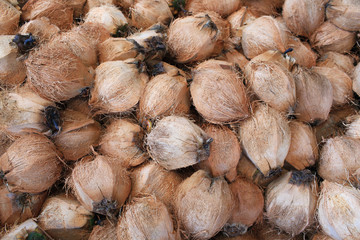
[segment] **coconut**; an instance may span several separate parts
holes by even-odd
[[[340,106],[345,104],[349,102],[353,99],[352,83],[352,79],[344,72],[338,68],[320,67],[313,67],[312,71],[321,75],[327,78],[331,84],[333,89],[333,106]]]
[[[318,205],[318,219],[321,227],[324,232],[335,240],[348,239],[357,239],[360,234],[360,228],[358,223],[360,219],[359,207],[360,203],[360,191],[354,188],[331,182],[325,180],[322,184],[321,194]]]
[[[333,90],[332,85],[328,79],[323,76],[308,69],[296,66],[292,71],[295,82],[296,88],[297,103],[295,111],[296,118],[301,121],[307,122],[316,125],[326,120],[328,117],[333,101]]]
[[[300,65],[304,67],[311,68],[311,67],[316,65],[316,61],[317,57],[316,53],[312,50],[311,49],[310,45],[306,42],[301,42],[298,38],[290,36],[288,40],[288,47],[294,50],[290,51],[292,52],[287,53],[287,55],[295,59],[295,62]]]
[[[18,57],[18,51],[17,46],[11,45],[12,41],[15,36],[11,35],[0,35],[0,86],[11,87],[15,87],[13,86],[19,85],[23,82],[26,76],[26,69],[24,63]]]
[[[131,20],[132,20],[131,24],[136,27],[140,29],[145,29],[157,23],[161,23],[167,25],[169,24],[173,17],[170,9],[168,3],[164,0],[137,0],[134,5],[130,8]]]
[[[340,183],[348,181],[350,177],[354,174],[356,170],[360,168],[360,160],[358,157],[360,153],[360,140],[356,139],[346,136],[339,136],[332,138],[328,139],[321,150],[320,159],[318,167],[318,172],[321,177],[329,181],[338,182]]]
[[[231,26],[229,22],[225,19],[221,18],[221,16],[215,12],[207,12],[202,14],[198,14],[198,15],[209,16],[216,26],[218,30],[218,32],[217,41],[212,53],[213,56],[219,55],[222,51],[225,45],[229,40],[230,36],[230,32]]]
[[[4,181],[9,191],[14,192],[40,193],[46,190],[52,186],[60,176],[62,166],[59,160],[59,156],[55,146],[49,139],[42,135],[33,133],[33,134],[24,135],[16,140],[15,141],[0,158],[0,166]]]
[[[115,219],[120,208],[128,197],[131,187],[131,182],[128,174],[120,165],[116,164],[116,160],[105,156],[97,155],[94,160],[89,161],[89,158],[85,158],[76,165],[72,172],[69,183],[76,197],[86,210],[108,216],[111,219]]]
[[[293,236],[297,235],[303,231],[315,221],[315,214],[317,198],[317,184],[315,180],[315,176],[308,170],[301,171],[297,171],[287,172],[268,186],[265,197],[266,201],[265,205],[266,211],[266,215],[270,223]]]
[[[41,42],[40,43],[48,41],[54,36],[58,34],[60,31],[59,27],[55,25],[50,23],[50,20],[46,17],[42,17],[38,19],[31,20],[23,25],[21,27],[19,30],[19,34],[30,34],[30,33],[36,37],[37,41]]]
[[[254,115],[249,119],[242,122],[240,130],[240,136],[243,149],[248,157],[265,176],[269,176],[272,171],[282,167],[289,149],[291,140],[291,132],[286,118],[278,111],[264,104],[260,104],[254,111]]]
[[[277,228],[275,228],[268,223],[264,221],[263,222],[252,227],[252,233],[260,240],[303,240],[303,234],[300,234],[297,236],[292,237],[292,236],[286,233],[281,231]]]
[[[71,239],[75,240],[88,239],[91,231],[90,230],[92,225],[93,213],[87,210],[75,199],[71,196],[67,196],[63,194],[48,198],[43,205],[41,212],[38,218],[38,222],[39,226],[42,230],[47,232],[52,238],[57,239]]]
[[[68,6],[74,9],[74,18],[81,18],[83,14],[83,8],[86,1],[87,3],[87,0],[68,0],[66,1]]]
[[[350,76],[351,76],[354,70],[354,59],[349,55],[345,55],[340,53],[334,52],[327,52],[324,54],[318,59],[317,66],[322,67],[334,68],[336,67],[338,68]]]
[[[116,227],[116,225],[107,220],[100,225],[95,225],[89,237],[89,240],[97,240],[101,239],[112,240],[117,240]]]
[[[230,184],[230,188],[232,192],[235,199],[235,207],[230,218],[223,228],[224,233],[229,236],[235,236],[246,233],[248,228],[252,226],[258,219],[262,217],[262,213],[264,206],[264,200],[262,192],[257,186],[250,181],[240,177],[238,177],[234,182]]]
[[[66,102],[66,106],[68,110],[69,109],[73,110],[77,112],[80,112],[90,118],[92,118],[91,109],[89,105],[88,104],[88,99],[86,98],[76,97]]]
[[[103,25],[107,30],[110,34],[115,34],[117,31],[118,27],[122,27],[128,23],[126,18],[121,11],[114,6],[112,5],[103,5],[101,6],[92,8],[87,14],[85,18],[85,23],[97,23]]]
[[[75,32],[79,35],[80,35],[87,40],[87,41],[92,47],[97,49],[98,44],[103,42],[109,38],[110,38],[110,34],[109,33],[104,26],[100,23],[84,23],[80,25],[73,28],[72,31]]]
[[[243,73],[245,70],[245,68],[249,61],[243,54],[244,53],[240,52],[234,48],[231,47],[222,51],[222,52],[217,58],[216,56],[216,60],[219,60],[226,61],[232,64],[237,68],[239,68]]]
[[[127,168],[132,167],[139,165],[147,159],[148,157],[142,146],[144,133],[140,126],[129,119],[113,119],[106,129],[104,133],[101,137],[99,145],[100,145],[99,151],[101,154],[116,158],[119,163],[120,161],[122,165]]]
[[[29,219],[22,223],[23,224],[13,226],[13,228],[12,228],[3,235],[1,237],[2,240],[13,240],[18,238],[19,239],[24,239],[28,237],[36,237],[45,238],[46,234],[40,230],[36,222],[32,219]]]
[[[334,239],[322,233],[316,233],[311,240],[334,240]]]
[[[96,69],[96,74],[94,86],[91,93],[91,97],[89,104],[93,109],[96,114],[124,112],[128,111],[137,104],[144,90],[148,78],[146,73],[140,73],[138,67],[139,62],[134,59],[129,59],[125,61],[110,61],[100,64]]]
[[[247,7],[253,11],[257,12],[257,14],[262,15],[278,15],[280,14],[276,11],[281,8],[282,8],[283,5],[285,0],[243,0],[243,5]]]
[[[307,37],[310,37],[315,30],[324,22],[325,16],[325,5],[326,1],[322,0],[304,0],[300,1],[292,0],[286,0],[283,6],[282,14],[287,26],[295,35],[299,35]]]
[[[187,118],[178,116],[168,116],[158,121],[155,126],[147,136],[147,144],[149,148],[149,153],[153,159],[166,169],[170,170],[187,167],[195,164],[208,158],[210,153],[210,144],[212,140],[203,130]]]
[[[50,20],[51,24],[58,26],[62,30],[70,29],[73,23],[73,13],[74,11],[72,7],[68,5],[67,0],[60,0],[56,1],[48,0],[28,0],[22,8],[22,17],[25,21],[37,19],[42,17],[46,17]]]
[[[326,21],[313,33],[310,38],[311,47],[317,49],[320,53],[324,53],[329,51],[333,51],[341,53],[349,52],[356,43],[356,34],[352,32],[345,31],[337,27],[330,22]]]
[[[286,157],[286,162],[288,163],[298,170],[302,170],[310,166],[314,165],[317,160],[319,156],[317,143],[315,134],[311,127],[304,123],[297,121],[290,121],[289,125],[291,133],[291,142],[289,151]]]
[[[256,56],[269,50],[278,50],[283,53],[287,48],[288,44],[288,35],[287,31],[282,24],[281,24],[274,18],[270,16],[263,16],[256,19],[250,24],[246,26],[243,30],[242,37],[242,46],[244,53],[247,58],[252,58]]]
[[[136,0],[115,0],[116,4],[117,5],[127,10],[132,6],[134,5],[135,1]]]
[[[358,114],[351,116],[347,119],[349,123],[346,125],[347,131],[346,130],[346,135],[350,137],[360,139],[360,115]]]
[[[186,235],[195,239],[208,239],[215,235],[225,224],[231,216],[235,203],[229,186],[223,178],[210,178],[204,170],[199,170],[183,181],[178,187],[175,197],[175,203],[177,218]]]
[[[331,0],[328,4],[326,10],[326,16],[328,20],[338,27],[349,31],[360,31],[360,2],[356,0]]]
[[[193,80],[190,89],[194,105],[199,113],[209,122],[218,124],[225,123],[237,122],[249,116],[249,103],[244,86],[230,63],[224,61],[214,60],[208,60],[198,65],[193,72]]]
[[[93,8],[102,6],[103,5],[115,5],[117,0],[87,0],[85,5],[84,8],[84,12],[87,13]]]
[[[9,137],[6,133],[0,130],[0,156],[4,153],[5,153],[8,147],[13,143],[13,139]]]
[[[0,221],[2,225],[8,224],[6,225],[18,224],[30,218],[37,217],[40,212],[43,203],[47,195],[46,192],[38,194],[20,193],[12,193],[8,191],[5,185],[1,185],[0,188]]]
[[[201,12],[213,11],[219,14],[223,17],[225,17],[236,11],[241,5],[242,4],[240,0],[226,0],[222,1],[204,0],[188,0],[190,1],[186,1],[185,9],[193,14],[195,14]]]
[[[353,75],[353,87],[352,87],[354,92],[359,96],[360,96],[360,63],[358,63],[354,70]]]
[[[2,13],[0,17],[0,35],[13,34],[15,34],[18,27],[20,18],[21,12],[8,2],[9,1],[4,0],[0,0],[0,12]]]
[[[117,227],[117,239],[120,240],[175,240],[175,233],[171,215],[169,213],[165,205],[159,200],[155,197],[150,195],[139,198],[134,198],[125,208],[119,220]]]

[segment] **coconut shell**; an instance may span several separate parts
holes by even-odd
[[[144,162],[148,157],[147,153],[142,149],[144,132],[138,124],[134,123],[129,119],[113,119],[111,123],[107,126],[105,132],[101,137],[99,145],[100,145],[99,151],[100,153],[117,159],[120,164],[127,168],[134,167]]]
[[[271,170],[275,170],[282,167],[289,149],[291,140],[291,132],[286,118],[278,111],[264,104],[261,104],[256,108],[252,117],[242,122],[240,130],[240,136],[243,149],[247,156],[266,177],[270,174]]]
[[[183,181],[178,187],[175,197],[175,202],[177,218],[186,235],[196,239],[208,239],[215,235],[225,224],[231,216],[234,206],[234,199],[228,184],[223,178],[210,178],[204,170],[199,170]]]
[[[94,226],[94,227],[89,237],[89,240],[97,240],[102,239],[113,240],[117,240],[116,228],[116,224],[111,223],[110,221],[106,220],[103,224]]]
[[[356,239],[360,234],[360,229],[357,223],[360,218],[360,214],[358,210],[360,203],[360,191],[352,187],[346,186],[336,183],[330,182],[325,180],[322,184],[321,194],[319,199],[318,208],[318,213],[317,217],[319,221],[322,231],[326,233],[329,236],[336,240],[347,239]]]
[[[54,36],[58,34],[60,31],[59,27],[53,24],[51,24],[49,19],[45,17],[42,17],[38,19],[31,20],[23,25],[21,27],[19,30],[19,34],[25,35],[26,34],[30,34],[30,33],[38,39],[36,40],[40,42],[40,43],[48,41]]]
[[[201,12],[213,11],[219,14],[223,17],[225,17],[236,11],[242,4],[240,0],[226,0],[222,1],[202,0],[190,0],[186,2],[185,9],[190,12],[194,14]]]
[[[300,1],[294,0],[286,0],[283,6],[282,14],[287,26],[295,35],[299,35],[307,37],[310,37],[315,30],[324,22],[325,16],[325,6],[326,0],[304,0]]]
[[[147,136],[147,143],[149,153],[153,160],[154,160],[167,170],[172,170],[193,165],[208,158],[210,153],[210,144],[212,140],[203,130],[187,118],[178,116],[168,116],[157,122],[156,125]]]
[[[301,42],[300,39],[291,36],[288,40],[288,47],[293,49],[294,50],[286,54],[295,59],[295,62],[300,65],[304,67],[311,68],[311,67],[316,65],[317,56],[315,52],[311,49],[310,45],[306,42]]]
[[[350,76],[352,76],[352,74],[354,70],[354,58],[349,55],[345,55],[340,53],[334,52],[328,52],[324,54],[318,59],[318,61],[317,66],[321,67],[325,67],[332,68],[336,67],[338,68]]]
[[[328,20],[338,27],[348,31],[360,31],[360,2],[356,0],[331,0],[328,4],[327,8],[326,9],[326,16]]]
[[[214,60],[208,60],[198,65],[193,72],[193,80],[190,89],[194,105],[202,117],[209,122],[219,124],[237,122],[249,116],[249,102],[245,91],[245,87],[233,68],[230,63],[224,61]]]
[[[360,168],[360,160],[358,157],[360,153],[360,140],[345,136],[340,136],[328,139],[321,150],[320,159],[318,167],[318,172],[321,177],[329,181],[338,182],[340,183],[349,181],[349,177],[354,174],[356,170]]]
[[[349,122],[346,127],[347,128],[346,135],[350,137],[360,139],[360,115],[358,114],[351,116],[347,118],[347,122]]]
[[[301,121],[307,122],[316,125],[326,120],[328,117],[333,101],[333,90],[331,82],[323,76],[308,69],[297,66],[292,71],[295,82],[296,88],[297,103],[295,111],[296,118]]]
[[[4,174],[5,183],[9,191],[14,192],[40,193],[50,188],[60,176],[62,168],[62,164],[59,160],[59,155],[54,144],[49,139],[42,135],[34,133],[22,136],[15,141],[0,158],[0,166],[1,170]]]
[[[317,50],[321,53],[324,53],[329,51],[333,51],[341,53],[345,53],[350,51],[355,44],[356,40],[356,34],[352,32],[345,31],[337,27],[330,22],[326,21],[311,35],[310,40],[311,46]]]
[[[18,27],[20,18],[21,12],[12,5],[7,1],[5,0],[1,0],[0,3],[0,12],[2,13],[0,17],[0,35],[13,34],[15,34]]]
[[[354,70],[353,75],[353,90],[359,97],[360,95],[360,64],[358,63]]]
[[[315,164],[318,159],[319,155],[317,143],[316,136],[314,132],[310,126],[304,123],[297,121],[290,121],[289,125],[291,133],[291,142],[289,151],[286,157],[286,161],[291,165],[298,170],[302,170]]]

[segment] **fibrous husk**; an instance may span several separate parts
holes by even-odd
[[[43,135],[34,133],[22,136],[15,141],[0,158],[0,168],[4,175],[4,181],[9,191],[14,192],[40,193],[46,190],[52,186],[60,176],[62,168],[62,164],[59,159],[59,155],[54,144],[47,138]]]
[[[193,165],[208,158],[210,153],[210,144],[212,140],[201,128],[187,118],[178,116],[168,116],[158,121],[155,126],[147,136],[147,145],[149,148],[149,153],[154,160],[166,169],[171,170],[182,168]]]
[[[345,55],[340,53],[334,52],[327,52],[324,54],[318,59],[317,66],[321,67],[325,67],[332,68],[336,67],[343,71],[351,77],[354,70],[354,59],[349,55]]]
[[[333,102],[333,89],[331,84],[329,80],[323,76],[308,69],[299,66],[295,66],[292,71],[293,76],[295,81],[297,102],[295,113],[297,119],[302,121],[317,125],[327,119]]]
[[[300,36],[310,37],[315,30],[324,22],[325,16],[325,6],[326,0],[304,0],[300,1],[294,0],[286,0],[283,6],[282,14],[288,28],[296,35],[302,35]]]
[[[248,232],[243,235],[236,236],[234,237],[230,237],[225,234],[220,233],[215,236],[216,237],[214,237],[210,239],[217,240],[260,240],[255,236],[257,235]]]
[[[327,140],[321,150],[320,159],[318,167],[318,172],[321,177],[329,181],[337,182],[341,183],[349,181],[350,177],[354,174],[356,170],[360,168],[360,160],[358,156],[360,156],[360,140],[356,139],[346,136],[336,136],[338,137],[331,138]]]
[[[331,84],[333,89],[333,106],[340,106],[352,101],[353,97],[352,84],[353,82],[351,78],[344,72],[338,68],[334,67],[335,68],[323,67],[314,67],[313,66],[312,71],[321,75],[327,78]]]
[[[3,235],[1,235],[1,239],[4,240],[12,240],[21,238],[25,239],[25,238],[29,237],[30,234],[34,234],[36,236],[45,238],[44,237],[46,236],[39,228],[37,223],[32,219],[29,219],[19,225],[15,225],[7,232]]]
[[[349,239],[349,240],[356,239],[360,236],[360,228],[358,223],[360,219],[359,207],[360,203],[360,191],[352,187],[343,185],[325,180],[322,184],[321,195],[319,199],[317,217],[319,221],[322,231],[331,237],[336,240]]]
[[[58,34],[60,31],[59,27],[55,25],[50,23],[50,20],[46,17],[42,17],[37,19],[31,20],[23,25],[21,27],[19,30],[19,34],[23,34],[23,35],[32,33],[31,34],[36,37],[37,41],[41,43],[48,41],[54,36]]]
[[[315,164],[318,159],[319,155],[317,143],[315,134],[311,127],[308,125],[299,121],[290,121],[289,125],[291,133],[291,142],[289,151],[286,157],[286,161],[291,165],[298,170],[302,170],[306,168]]]
[[[329,51],[333,51],[341,53],[349,52],[355,44],[356,40],[356,34],[353,32],[349,32],[341,29],[337,27],[330,22],[326,21],[311,35],[310,39],[311,47],[317,49],[320,53],[324,53]]]
[[[281,9],[283,5],[285,0],[243,0],[243,5],[247,7],[253,11],[260,15],[279,15],[278,10],[279,9]]]
[[[4,0],[0,0],[0,10],[1,14],[0,19],[0,35],[13,34],[15,34],[18,27],[20,18],[21,12],[8,2],[9,1]]]
[[[59,0],[55,1],[49,0],[28,0],[22,8],[22,17],[25,21],[37,19],[43,17],[47,17],[50,21],[51,24],[58,26],[61,30],[65,30],[70,29],[73,23],[73,13],[74,11],[72,7],[68,4],[67,0]]]
[[[311,240],[334,240],[333,238],[329,237],[329,236],[322,233],[318,233],[314,235]]]
[[[212,53],[212,56],[215,56],[221,53],[225,45],[229,40],[230,36],[231,25],[230,24],[227,20],[222,18],[220,15],[215,12],[213,12],[209,11],[202,14],[204,17],[209,16],[210,18],[214,23],[215,24],[218,31],[217,41]],[[197,15],[201,15],[201,12],[200,14]]]
[[[355,114],[357,115],[350,116],[346,119],[348,124],[346,126],[346,135],[350,137],[360,139],[360,114]]]
[[[328,4],[327,8],[326,9],[326,16],[328,20],[338,27],[349,31],[360,31],[360,2],[356,0],[331,0]]]
[[[303,240],[303,235],[301,234],[298,235],[293,237],[290,235],[282,231],[277,228],[275,228],[265,221],[262,222],[252,227],[251,232],[252,233],[260,240]]]
[[[0,130],[0,156],[4,153],[5,153],[8,147],[12,144],[14,140],[8,136],[9,135],[2,130]]]
[[[86,1],[87,3],[87,0],[66,0],[67,5],[72,8],[73,8],[74,12],[74,18],[81,18],[83,14],[83,8]]]
[[[179,184],[175,197],[175,205],[177,218],[186,235],[195,239],[208,239],[215,235],[225,224],[231,216],[234,206],[234,197],[233,197],[229,186],[223,178],[210,178],[204,170],[199,170]]]
[[[43,45],[39,50],[33,51],[25,62],[27,69],[27,80],[31,88],[42,97],[56,102],[68,100],[80,94],[83,89],[92,85],[93,81],[93,70],[82,63],[82,61],[67,48],[54,46]]]
[[[86,0],[86,3],[84,7],[84,13],[88,13],[92,8],[99,7],[103,5],[116,5],[114,4],[118,1],[116,0]]]
[[[317,184],[315,180],[315,176],[308,170],[301,171],[295,171],[287,172],[268,186],[265,197],[266,199],[265,205],[266,211],[266,215],[270,223],[293,236],[297,235],[303,231],[315,221],[315,214],[317,199]]]
[[[130,9],[131,19],[132,20],[131,24],[136,27],[140,29],[145,29],[155,24],[159,23],[167,25],[169,24],[173,17],[173,14],[172,14],[168,4],[165,0],[137,0],[134,4]]]
[[[116,224],[109,222],[111,221],[106,220],[100,225],[96,225],[91,232],[90,237],[89,235],[89,240],[98,240],[102,239],[111,240],[117,240],[116,225]]]
[[[290,52],[286,54],[295,59],[295,62],[300,65],[309,68],[316,65],[317,56],[315,52],[311,49],[310,45],[306,42],[301,42],[300,39],[296,38],[297,37],[290,36],[288,40],[288,47],[294,49]]]
[[[262,213],[264,206],[264,200],[262,191],[255,184],[248,180],[240,177],[239,176],[236,180],[229,185],[235,199],[235,207],[230,218],[223,228],[224,233],[229,236],[235,236],[245,234],[250,226],[251,226],[258,220],[262,217]]]
[[[87,40],[87,41],[92,47],[97,49],[99,44],[110,38],[110,34],[104,26],[100,23],[84,23],[80,25],[73,28],[72,31],[75,32],[80,35]]]
[[[112,5],[103,5],[101,6],[92,8],[87,14],[85,18],[85,23],[97,23],[103,25],[110,34],[115,34],[118,28],[128,24],[128,22],[126,18],[123,14],[119,9]]]
[[[352,87],[354,92],[358,94],[360,97],[360,63],[358,63],[354,70],[353,75],[353,87]]]
[[[122,165],[127,168],[132,167],[139,165],[145,161],[148,157],[142,146],[144,133],[142,128],[138,124],[134,123],[129,119],[113,119],[111,123],[107,126],[104,133],[101,137],[99,145],[100,145],[99,151],[101,154],[116,158],[118,162]]]
[[[21,223],[30,218],[37,217],[40,212],[43,203],[47,195],[47,192],[37,194],[21,193],[12,193],[8,191],[5,185],[0,185],[0,224],[3,225],[7,224],[8,225],[17,224]]]
[[[15,36],[13,35],[0,35],[0,86],[13,87],[19,85],[23,83],[26,76],[26,69],[23,61],[18,58],[18,51],[17,46],[11,45],[12,41]]]
[[[246,94],[245,88],[240,78],[233,67],[229,62],[216,60],[208,60],[198,65],[193,72],[193,80],[190,89],[193,103],[199,113],[209,122],[219,124],[237,122],[246,118],[249,116],[249,101]]]
[[[236,11],[242,5],[241,0],[225,0],[221,1],[203,0],[190,0],[186,1],[185,9],[193,14],[204,12],[211,11],[215,12],[219,14],[223,17],[225,17]]]
[[[249,60],[244,56],[242,52],[240,52],[234,48],[233,47],[229,47],[231,48],[224,49],[220,55],[216,57],[216,60],[219,60],[226,61],[232,64],[237,68],[241,68],[240,69],[243,73],[245,70],[246,65],[249,63]]]
[[[274,18],[270,16],[263,16],[256,19],[248,25],[243,29],[242,38],[242,47],[244,51],[245,56],[250,59],[255,57],[260,54],[265,52],[268,50],[278,50],[283,53],[287,48],[288,44],[288,37],[287,30]]]
[[[96,69],[96,74],[94,84],[91,94],[91,98],[89,104],[93,109],[96,114],[105,113],[109,113],[126,112],[135,106],[138,102],[143,93],[148,77],[145,73],[140,73],[138,67],[139,61],[134,59],[129,59],[124,61],[110,61],[100,64]]]
[[[57,239],[70,239],[77,240],[88,239],[91,231],[92,223],[91,223],[94,216],[91,212],[85,209],[75,198],[70,195],[61,194],[48,198],[43,205],[41,212],[38,218],[38,223],[42,230],[46,231],[52,238]]]
[[[154,196],[149,195],[133,199],[124,209],[122,215],[119,219],[117,227],[117,239],[120,240],[175,240],[175,232],[172,217],[164,204]]]
[[[260,104],[256,108],[252,117],[242,122],[240,126],[240,136],[243,149],[248,157],[265,176],[269,176],[272,171],[282,167],[289,149],[291,140],[291,132],[286,118],[278,111],[264,104]]]

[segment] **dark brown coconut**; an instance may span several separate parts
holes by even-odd
[[[329,237],[329,236],[322,233],[316,233],[311,240],[334,240],[333,238]]]
[[[213,11],[218,13],[219,14],[223,17],[225,17],[236,11],[241,5],[242,4],[240,0],[226,0],[222,1],[202,0],[190,0],[186,2],[185,9],[190,12],[194,14],[201,12]]]
[[[23,35],[32,33],[31,34],[36,37],[38,42],[42,43],[50,40],[53,36],[57,35],[60,31],[59,27],[53,24],[51,24],[49,19],[45,17],[42,17],[38,19],[31,20],[23,25],[21,27],[19,30],[19,34],[23,34]]]
[[[356,0],[330,0],[326,9],[326,16],[328,20],[338,27],[348,31],[360,31],[360,2]]]
[[[18,27],[20,18],[21,12],[12,5],[11,4],[11,3],[6,0],[1,0],[0,3],[0,12],[2,13],[0,17],[0,35],[4,35],[15,34]]]
[[[351,77],[354,70],[354,58],[349,55],[347,55],[335,52],[328,52],[324,54],[318,59],[317,66],[321,67],[325,67],[332,68],[336,67],[343,71]]]
[[[301,42],[298,38],[291,36],[288,40],[288,47],[294,49],[290,52],[286,54],[295,59],[295,62],[300,65],[309,68],[316,65],[316,61],[317,57],[316,53],[311,49],[310,45],[306,42]]]

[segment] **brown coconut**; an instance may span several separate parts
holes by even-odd
[[[299,235],[293,237],[290,235],[272,226],[267,222],[264,221],[252,227],[251,232],[253,235],[257,236],[258,239],[265,240],[303,240],[303,234],[299,234]]]
[[[87,3],[87,0],[68,0],[66,1],[68,6],[74,9],[74,18],[78,18],[82,17],[83,13],[83,8],[85,4],[86,1]]]
[[[43,17],[47,17],[50,21],[51,24],[58,26],[61,30],[65,30],[70,29],[73,23],[73,13],[74,11],[72,7],[68,5],[67,0],[60,0],[56,1],[48,0],[28,0],[22,8],[22,17],[25,21],[37,19]]]
[[[242,38],[242,46],[245,56],[250,59],[256,56],[269,50],[278,50],[283,53],[288,47],[288,35],[287,31],[282,24],[281,24],[274,18],[270,16],[263,16],[258,18],[252,22],[243,29]]]
[[[312,238],[311,240],[334,240],[333,238],[329,237],[329,236],[322,233],[316,233]]]
[[[318,172],[321,177],[329,181],[337,182],[341,183],[349,181],[349,178],[354,174],[356,170],[360,168],[360,160],[358,157],[360,153],[360,140],[356,139],[346,136],[337,136],[339,137],[330,138],[327,140],[321,150],[320,159],[318,166]]]
[[[37,134],[33,133],[33,134],[24,135],[16,140],[15,141],[0,158],[0,168],[4,175],[4,181],[9,191],[14,192],[40,193],[50,188],[60,176],[62,168],[62,164],[59,159],[59,155],[54,144],[42,134]]]
[[[237,68],[239,68],[243,73],[245,70],[245,68],[249,61],[243,54],[244,53],[240,52],[234,48],[233,47],[229,47],[231,48],[224,49],[220,55],[216,57],[216,60],[219,60],[226,61],[232,64]]]
[[[291,140],[291,132],[286,118],[278,111],[264,104],[260,104],[254,111],[254,113],[252,117],[242,122],[240,126],[240,137],[244,152],[253,163],[265,176],[269,176],[270,173],[275,170],[282,167],[289,149]]]
[[[144,162],[149,156],[145,153],[143,147],[143,138],[144,134],[143,130],[140,126],[129,119],[113,119],[106,129],[104,133],[101,137],[99,144],[100,146],[99,151],[101,154],[116,158],[118,162],[122,165],[127,168],[134,167]]]
[[[348,31],[360,31],[360,2],[356,0],[331,0],[328,4],[326,10],[326,16],[328,20],[338,27]]]
[[[323,67],[314,67],[313,66],[312,71],[321,75],[327,78],[330,82],[332,86],[333,90],[333,106],[339,106],[343,105],[352,101],[353,97],[352,84],[353,82],[351,78],[344,72],[338,68],[334,67],[335,68]]]
[[[264,206],[264,199],[262,191],[255,184],[248,180],[240,177],[239,176],[236,180],[229,185],[235,199],[235,207],[230,218],[223,228],[223,232],[229,236],[235,236],[243,234],[247,232],[248,228],[252,226],[255,222],[261,218]]]
[[[13,87],[19,85],[24,82],[26,75],[26,69],[23,61],[18,58],[18,48],[14,45],[11,44],[14,37],[14,35],[0,35],[0,86],[7,87]]]
[[[281,9],[283,5],[285,0],[242,0],[244,6],[248,7],[250,9],[260,15],[275,15],[273,16],[279,15],[278,10],[279,9]]]
[[[164,204],[154,196],[149,195],[147,196],[141,197],[133,199],[125,208],[118,222],[117,229],[117,239],[120,240],[176,240],[172,217]]]
[[[45,17],[42,17],[37,19],[31,20],[23,25],[21,27],[19,30],[19,34],[23,34],[23,35],[31,33],[34,37],[35,36],[40,43],[48,41],[54,36],[58,34],[60,31],[59,27],[51,23],[49,19]]]
[[[225,61],[213,60],[208,60],[198,65],[193,71],[193,80],[190,89],[193,103],[197,110],[203,118],[209,122],[218,124],[225,123],[237,122],[246,118],[249,116],[249,103],[243,83],[230,63]]]
[[[301,42],[300,39],[296,38],[297,37],[290,36],[288,40],[288,47],[294,49],[290,52],[286,54],[295,59],[295,62],[300,65],[309,68],[316,65],[317,56],[315,52],[311,49],[310,45],[306,42]]]
[[[193,14],[195,14],[201,12],[213,11],[219,14],[223,17],[225,17],[236,11],[242,5],[241,0],[226,0],[222,1],[202,0],[188,0],[190,1],[186,1],[185,9]]]
[[[143,93],[148,78],[146,73],[140,73],[138,66],[139,62],[134,59],[129,59],[125,61],[111,61],[100,64],[96,69],[96,74],[94,83],[94,87],[91,92],[91,98],[89,103],[93,110],[96,114],[109,113],[126,112],[135,106],[138,102]]]
[[[312,48],[317,49],[320,53],[324,53],[329,51],[333,51],[341,53],[349,52],[356,43],[356,34],[353,32],[349,32],[341,29],[337,27],[330,22],[326,21],[309,37]]]
[[[314,165],[318,159],[319,156],[318,147],[315,134],[311,127],[308,125],[299,121],[290,121],[289,125],[291,133],[291,142],[289,151],[286,157],[286,162],[288,163],[298,170],[302,170],[306,168]]]
[[[77,26],[72,29],[73,32],[75,32],[80,35],[84,38],[90,43],[92,47],[97,49],[98,44],[99,44],[110,38],[110,34],[106,29],[101,23],[84,23],[82,24]]]
[[[318,59],[317,66],[321,67],[325,67],[332,68],[336,67],[343,71],[351,77],[354,70],[354,58],[349,55],[347,55],[335,52],[327,52],[324,54]]]
[[[234,206],[234,200],[235,201],[229,186],[223,178],[210,178],[204,170],[199,170],[183,181],[178,187],[175,197],[175,203],[177,218],[186,235],[195,239],[208,239],[215,235],[225,224],[231,216]]]
[[[1,0],[0,3],[0,12],[2,13],[0,17],[0,35],[13,34],[15,34],[18,27],[20,18],[21,12],[17,9],[11,4],[7,1],[5,0]]]
[[[350,116],[346,119],[348,123],[346,126],[346,135],[350,137],[360,139],[360,114],[355,114],[357,115]]]
[[[149,153],[152,159],[154,160],[166,169],[171,170],[182,168],[193,165],[208,158],[210,153],[210,144],[212,140],[201,128],[185,117],[175,116],[168,116],[158,121],[155,126],[147,136],[147,143]]]
[[[326,0],[304,0],[300,1],[294,0],[286,0],[283,6],[282,14],[287,26],[295,35],[299,35],[307,37],[310,37],[315,30],[324,22],[325,16],[325,6]]]
[[[323,76],[308,69],[297,66],[293,68],[292,72],[295,82],[296,87],[296,91],[297,103],[295,111],[296,118],[301,121],[307,122],[316,125],[326,120],[328,117],[333,101],[333,90],[331,82]]]
[[[118,0],[87,0],[84,7],[84,13],[88,13],[92,8],[99,7],[103,5],[115,5],[117,1]]]
[[[117,240],[116,225],[116,224],[109,222],[111,221],[105,220],[101,225],[97,225],[93,227],[93,230],[92,230],[88,240],[97,240],[101,239],[112,240]]]
[[[353,75],[353,90],[359,97],[360,95],[360,63],[358,63],[354,70]]]
[[[8,147],[13,143],[14,139],[12,139],[12,138],[8,136],[8,134],[3,131],[0,130],[0,156],[4,153],[5,153]]]

